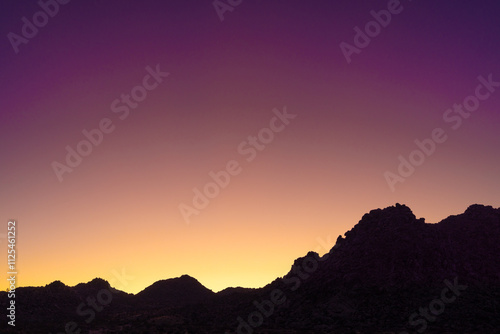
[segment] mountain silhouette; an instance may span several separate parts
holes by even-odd
[[[170,306],[183,306],[187,304],[201,303],[208,300],[216,294],[204,286],[194,278],[187,275],[184,275],[180,277],[157,281],[136,295],[137,302],[142,304],[145,306],[165,307]]]
[[[187,275],[156,282],[134,295],[113,289],[105,280],[97,279],[70,287],[57,280],[43,287],[25,287],[16,289],[16,299],[22,307],[18,308],[18,325],[15,330],[2,328],[2,333],[61,333],[68,322],[73,322],[83,332],[93,330],[99,333],[376,333],[500,333],[500,209],[476,204],[468,207],[464,213],[449,217],[436,224],[427,224],[423,218],[417,219],[408,206],[397,204],[388,208],[369,211],[351,230],[338,237],[335,246],[323,256],[310,252],[294,261],[289,272],[260,289],[231,288],[215,293],[205,287],[194,278]],[[102,302],[102,307],[92,313],[88,303],[89,297]],[[1,306],[7,306],[7,296],[4,291],[0,296]]]

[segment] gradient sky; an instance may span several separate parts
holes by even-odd
[[[402,11],[348,63],[339,46],[342,41],[353,45],[355,30],[373,19],[369,11],[387,9],[388,1],[244,1],[220,20],[211,1],[180,0],[174,1],[72,1],[64,5],[16,54],[7,36],[10,32],[21,34],[24,16],[31,21],[40,8],[36,1],[5,0],[0,4],[1,54],[0,127],[0,250],[6,253],[7,220],[17,219],[18,286],[41,286],[58,279],[71,286],[100,276],[125,291],[136,293],[157,280],[189,274],[215,292],[229,286],[260,287],[289,271],[294,259],[310,251],[327,252],[322,244],[349,230],[371,209],[403,203],[431,223],[464,211],[473,202],[500,207],[500,136],[499,127],[500,87],[455,130],[442,119],[445,111],[475,92],[480,75],[500,81],[500,6],[497,1],[401,1]],[[242,171],[187,225],[178,208],[181,203],[192,205],[194,187],[200,189],[211,180],[209,173],[222,170],[231,159],[239,162]],[[434,128],[442,128],[448,137],[413,173],[392,192],[384,176],[385,171],[397,172],[399,155],[407,158],[417,147],[413,140],[429,138]],[[110,118],[114,128],[71,173],[65,173],[60,183],[51,165],[55,161],[64,163],[67,145],[73,148],[84,138],[81,130],[97,128],[103,118]],[[123,121],[109,107],[113,101],[142,83],[148,66],[170,73]],[[282,110],[297,115],[250,163],[238,151],[239,144],[268,126],[275,109]],[[113,273],[123,271],[134,278],[121,286]]]

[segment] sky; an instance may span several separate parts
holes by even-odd
[[[250,0],[204,1],[187,0],[165,1],[34,1],[4,0],[0,5],[0,83],[0,250],[7,254],[7,221],[15,218],[17,286],[43,286],[57,279],[71,286],[100,276],[125,292],[136,293],[158,280],[189,274],[215,292],[230,286],[259,287],[288,272],[294,260],[312,250],[323,254],[368,211],[400,203],[408,205],[417,217],[434,224],[450,215],[462,213],[471,203],[500,206],[500,133],[500,66],[498,60],[500,48],[500,4],[492,0],[469,2],[419,0],[385,1],[254,1]],[[7,276],[7,262],[0,264]],[[0,288],[7,289],[6,279]]]

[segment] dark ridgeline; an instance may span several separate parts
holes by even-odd
[[[1,322],[0,333],[61,333],[68,322],[75,322],[73,333],[102,329],[94,333],[225,333],[334,333],[500,333],[500,209],[479,205],[472,205],[462,214],[449,217],[437,224],[426,224],[423,219],[417,219],[408,207],[397,204],[385,209],[372,210],[352,229],[339,238],[330,252],[321,258],[314,251],[295,261],[291,271],[284,278],[279,278],[261,289],[229,288],[215,294],[190,276],[158,281],[136,295],[115,290],[103,279],[95,279],[88,283],[69,287],[57,281],[43,287],[17,288],[18,314],[15,331],[5,329],[6,321]],[[95,298],[100,295],[106,306],[96,305],[99,311],[92,312],[86,301],[89,296]],[[5,311],[7,295],[3,292],[0,298]],[[75,310],[83,303],[79,313]]]

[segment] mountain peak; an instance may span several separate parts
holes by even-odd
[[[179,277],[157,281],[140,292],[137,295],[142,301],[147,302],[155,301],[161,303],[163,306],[176,305],[201,302],[213,296],[214,292],[205,287],[196,279],[188,275],[183,275]]]
[[[189,275],[185,274],[183,274],[183,275],[177,278],[173,278],[176,279],[188,282],[194,282],[199,283],[197,279]]]
[[[67,286],[59,280],[56,280],[51,283],[46,285],[45,287],[47,288],[54,289],[59,289],[64,288]]]
[[[410,208],[408,206],[397,203],[395,205],[382,209],[375,209],[364,215],[360,221],[350,230],[345,233],[346,238],[344,239],[348,242],[360,236],[370,236],[383,234],[406,233],[410,231],[421,227],[426,224],[424,219],[417,219]]]
[[[372,210],[367,214],[364,215],[360,223],[364,222],[375,223],[391,223],[400,224],[413,223],[417,220],[411,209],[407,206],[403,204],[396,203],[396,205],[392,206],[382,209],[378,209]]]
[[[103,289],[110,289],[111,287],[108,281],[105,280],[101,278],[95,278],[90,281],[86,283],[81,283],[77,285],[76,286],[76,287],[81,288],[94,289],[98,290]]]
[[[181,276],[173,278],[165,279],[157,281],[150,286],[153,286],[185,286],[202,286],[202,284],[195,278],[189,275],[185,274]]]
[[[485,214],[494,213],[499,210],[497,209],[495,209],[491,206],[487,206],[480,204],[473,204],[468,207],[464,213],[464,214],[469,215],[480,215]]]

